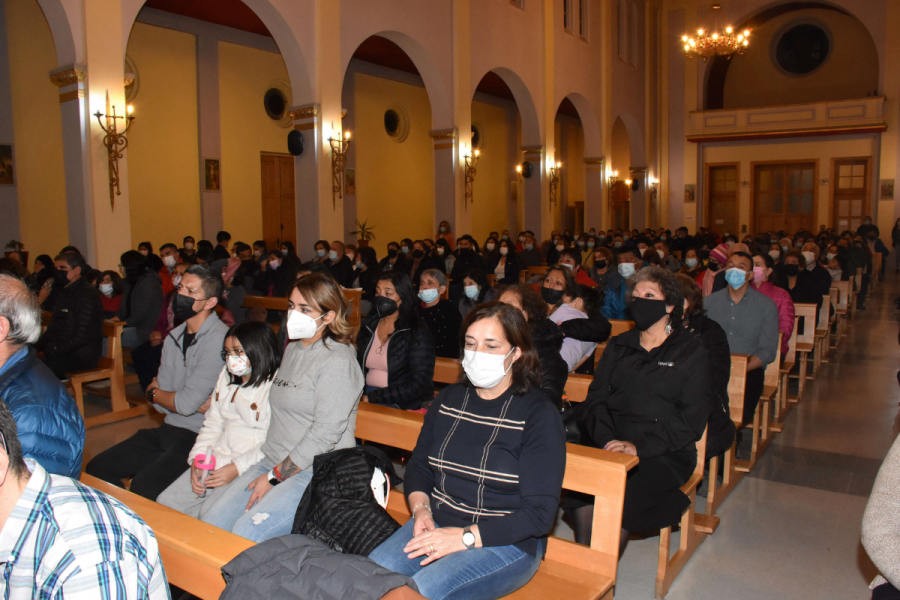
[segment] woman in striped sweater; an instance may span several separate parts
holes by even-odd
[[[430,599],[469,598],[491,599],[506,596],[526,584],[537,570],[546,549],[546,537],[555,520],[565,465],[565,440],[560,415],[540,390],[541,377],[537,354],[521,311],[496,301],[474,307],[463,322],[464,374],[458,383],[443,390],[430,407],[407,470],[404,484],[413,519],[369,555],[379,565],[414,578],[421,594]]]

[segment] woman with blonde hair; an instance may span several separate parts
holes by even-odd
[[[219,499],[203,516],[204,521],[254,541],[259,542],[290,533],[297,505],[312,477],[312,465],[314,456],[356,446],[354,437],[358,403],[363,389],[363,377],[351,341],[352,329],[347,320],[349,306],[333,277],[319,273],[311,273],[295,281],[288,297],[287,344],[280,367],[274,378],[269,395],[271,417],[266,439],[261,448],[263,458],[230,483]]]

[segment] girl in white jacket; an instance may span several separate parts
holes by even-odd
[[[270,420],[269,391],[275,374],[281,362],[282,350],[273,331],[267,324],[259,322],[246,322],[232,327],[225,336],[222,355],[226,363],[211,396],[203,425],[188,458],[189,468],[157,498],[157,502],[196,518],[201,518],[214,503],[225,486],[263,458],[261,447],[266,438]],[[216,462],[214,471],[209,472],[205,482],[201,482],[201,470],[194,466],[196,455],[206,455],[211,450]]]

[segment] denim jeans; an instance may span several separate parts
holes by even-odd
[[[414,522],[411,518],[405,525],[369,554],[369,558],[383,567],[412,578],[416,583],[421,594],[430,600],[492,600],[506,596],[524,586],[538,570],[541,560],[542,551],[539,544],[536,558],[513,545],[472,549],[453,553],[423,567],[419,564],[425,557],[409,559],[403,549],[412,537]]]
[[[298,505],[312,477],[312,469],[300,472],[272,488],[249,510],[244,510],[253,492],[246,487],[256,478],[270,471],[274,465],[269,459],[265,458],[229,484],[212,507],[205,511],[201,518],[205,522],[255,542],[261,542],[290,533]],[[253,517],[259,514],[269,514],[266,518],[257,525],[253,521]]]
[[[126,327],[122,329],[121,344],[123,348],[135,348],[141,344],[135,327]],[[104,356],[105,354],[105,347],[104,349]]]

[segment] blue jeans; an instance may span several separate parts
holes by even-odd
[[[537,558],[512,545],[472,549],[453,553],[423,567],[418,564],[426,557],[409,559],[403,549],[412,537],[414,522],[411,518],[405,525],[369,554],[369,558],[383,567],[412,578],[416,583],[421,594],[430,600],[493,600],[510,594],[527,584],[539,568],[542,551],[539,544]]]
[[[261,542],[290,533],[298,505],[312,477],[312,469],[300,472],[272,488],[248,511],[244,510],[253,492],[246,489],[253,480],[270,471],[274,464],[265,458],[227,485],[216,503],[206,511],[202,519],[205,522],[255,542]],[[258,525],[254,524],[253,516],[262,513],[270,515]]]

